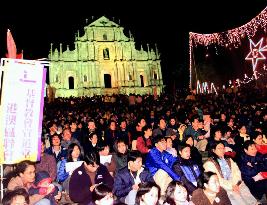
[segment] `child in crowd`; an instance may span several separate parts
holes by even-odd
[[[45,198],[49,199],[51,204],[52,205],[57,205],[56,200],[58,200],[54,197],[58,194],[58,189],[53,183],[52,185],[52,180],[49,174],[45,171],[41,171],[36,173],[35,181],[32,186],[29,190],[29,195],[39,194],[41,195],[45,195]]]
[[[20,204],[27,205],[29,204],[29,195],[25,189],[23,188],[16,188],[16,189],[11,191],[7,191],[3,197],[2,201],[2,205],[16,205]]]

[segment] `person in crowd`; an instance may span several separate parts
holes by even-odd
[[[113,198],[112,189],[106,185],[104,184],[100,184],[96,185],[92,193],[92,202],[91,202],[87,205],[113,205],[114,200]]]
[[[193,205],[195,204],[191,201],[188,201],[188,195],[187,190],[184,186],[182,182],[177,181],[173,181],[168,185],[165,196],[165,201],[164,199],[163,205]]]
[[[191,118],[190,123],[191,121],[191,125],[190,125],[185,129],[184,134],[183,132],[184,137],[188,135],[192,136],[194,139],[194,146],[200,151],[204,151],[206,150],[207,142],[208,144],[207,138],[206,140],[203,134],[202,136],[198,129],[199,128],[198,123],[199,125],[199,116],[197,115],[193,115]]]
[[[141,136],[143,136],[142,129],[146,124],[147,124],[145,119],[144,117],[140,117],[136,120],[136,124],[135,129],[132,134],[131,136],[132,136],[131,142],[132,140],[132,145],[131,150],[137,150],[137,138]]]
[[[157,135],[163,135],[164,137],[167,136],[173,136],[173,138],[176,138],[176,133],[172,130],[174,129],[168,128],[167,129],[166,120],[164,118],[160,118],[158,126],[159,126],[159,127],[153,130],[153,137]]]
[[[116,169],[116,164],[114,156],[114,153],[111,154],[109,145],[105,142],[101,142],[100,144],[99,142],[97,149],[100,160],[100,163],[107,167],[108,170],[113,177]]]
[[[167,187],[169,183],[173,180],[180,180],[180,176],[171,169],[173,165],[176,160],[176,158],[174,157],[166,151],[166,141],[164,136],[162,135],[158,135],[154,137],[153,138],[153,143],[155,147],[151,149],[146,158],[146,162],[145,165],[150,171],[153,176],[155,182],[160,186],[161,190],[161,194],[164,195]]]
[[[176,133],[177,137],[179,135],[178,132],[178,125],[176,121],[176,118],[173,116],[171,116],[169,121],[168,128],[174,129],[172,130]]]
[[[114,155],[114,160],[116,164],[115,167],[116,167],[115,174],[115,176],[117,172],[121,169],[127,166],[127,159],[129,151],[128,152],[128,147],[124,141],[123,139],[118,139],[117,143],[116,147],[117,145],[117,151]]]
[[[136,196],[136,201],[135,205],[158,205],[159,200],[161,191],[160,192],[160,187],[156,184],[152,182],[144,182],[146,183],[141,183],[138,189]]]
[[[204,128],[204,120],[202,119],[203,120],[199,120],[198,127],[198,132],[201,133],[199,134],[204,136],[208,133],[207,132]]]
[[[147,123],[150,127],[151,125],[152,130],[154,128],[155,122],[156,121],[155,114],[154,110],[150,110],[150,111],[149,115],[147,119]]]
[[[98,131],[98,135],[100,133],[102,133],[99,137],[101,138],[105,136],[105,132],[107,129],[107,123],[105,119],[104,117],[103,119],[102,115],[98,120],[97,127],[99,132]]]
[[[186,144],[182,144],[178,147],[179,153],[178,160],[174,163],[173,168],[174,172],[181,177],[181,181],[185,186],[189,194],[192,195],[193,191],[202,186],[201,181],[202,171],[194,161],[190,159],[190,146]]]
[[[93,152],[97,153],[97,149],[99,142],[97,134],[94,132],[90,132],[89,136],[84,138],[84,144],[83,142],[84,152],[87,153]]]
[[[69,182],[70,176],[74,170],[73,171],[74,167],[73,166],[71,170],[68,170],[66,169],[67,163],[72,162],[76,162],[80,161],[80,163],[76,163],[76,168],[81,162],[82,164],[81,160],[83,159],[83,155],[81,153],[81,149],[79,145],[75,143],[71,143],[68,148],[68,152],[67,159],[63,159],[60,163],[57,173],[57,180],[62,186],[63,190],[67,193],[69,192]]]
[[[92,193],[97,185],[100,184],[105,184],[111,189],[113,189],[113,185],[114,181],[113,178],[105,166],[99,163],[99,159],[95,153],[89,153],[84,156],[84,161],[82,165],[73,171],[73,172],[70,178],[69,185],[69,195],[71,200],[75,203],[77,203],[81,205],[86,205],[92,202]]]
[[[63,138],[61,142],[61,146],[66,149],[68,149],[69,145],[73,143],[74,143],[78,144],[80,148],[82,148],[79,141],[76,138],[72,137],[72,133],[71,133],[70,129],[66,128],[68,129],[64,129],[63,132]],[[82,152],[83,154],[83,150],[81,150]]]
[[[223,134],[228,127],[227,122],[227,117],[225,112],[221,112],[220,114],[220,118],[218,123],[217,124],[217,125],[220,129]]]
[[[229,158],[235,159],[236,154],[235,145],[236,147],[235,142],[232,135],[232,130],[231,128],[227,126],[224,131],[223,135],[221,139],[224,143],[225,147],[225,155],[231,157]]]
[[[50,176],[48,172],[44,171],[40,171],[36,173],[35,180],[34,182],[28,191],[30,196],[36,194],[44,195],[50,202],[51,205],[56,205],[57,203],[57,199],[56,201],[55,196],[57,196],[59,190],[58,189],[52,182],[52,178]]]
[[[88,128],[85,133],[84,135],[86,136],[90,136],[88,135],[93,132],[96,133],[99,138],[98,140],[100,141],[104,140],[104,133],[105,135],[104,131],[103,134],[100,129],[97,129],[94,119],[90,119],[87,124],[87,128]],[[102,138],[103,136],[103,140]]]
[[[264,143],[263,139],[263,135],[262,133],[258,131],[254,131],[252,135],[251,134],[251,139],[254,141],[257,151],[262,154],[266,156],[267,156],[267,144]]]
[[[112,152],[112,153],[116,151],[116,147],[114,146],[119,137],[119,135],[118,131],[116,127],[116,121],[112,121],[114,120],[110,121],[109,126],[109,127],[105,133],[104,139],[106,143],[110,148],[110,152]]]
[[[45,140],[43,137],[41,140],[41,151],[40,162],[39,160],[36,164],[36,173],[40,171],[45,171],[49,173],[52,179],[52,181],[55,181],[57,176],[57,166],[55,158],[53,156],[46,153],[45,152]]]
[[[127,121],[124,119],[120,121],[120,127],[118,133],[118,137],[119,139],[123,139],[123,141],[127,144],[125,145],[130,146],[131,142],[131,135],[129,129],[127,125]]]
[[[173,141],[171,137],[167,136],[166,138],[165,136],[166,142],[166,151],[171,154],[173,155],[171,156],[177,157],[177,151],[173,146]]]
[[[179,136],[179,140],[182,141],[183,139],[183,134],[184,132],[187,127],[185,124],[180,124],[180,125],[178,129]]]
[[[11,179],[8,184],[7,186],[7,190],[10,191],[14,190],[18,187],[22,187],[28,192],[29,189],[34,182],[35,180],[35,163],[28,160],[25,160],[18,163],[15,170],[16,176],[12,178]],[[32,204],[39,205],[50,205],[50,201],[48,199],[44,198],[46,196],[38,194],[33,194],[35,195],[29,196],[30,205],[34,205]],[[61,196],[56,196],[57,199],[61,198],[59,197]]]
[[[192,162],[193,161],[197,164],[199,168],[203,170],[202,156],[198,150],[194,145],[194,140],[192,136],[188,135],[184,137],[181,143],[184,144],[188,144],[190,146],[191,150],[190,154]],[[178,150],[178,147],[177,148]]]
[[[236,130],[236,127],[234,118],[230,117],[227,121],[227,124],[229,128],[233,131]]]
[[[143,134],[137,138],[137,141],[136,146],[137,150],[141,152],[141,153],[145,155],[146,154],[149,152],[152,146],[151,138],[152,134],[152,130],[150,126],[145,125],[142,129]]]
[[[191,199],[194,204],[199,205],[230,205],[232,204],[227,194],[227,193],[220,185],[218,177],[215,173],[211,172],[204,172],[203,175],[203,187],[198,189],[194,191]]]
[[[241,158],[239,162],[240,171],[241,171],[242,178],[250,190],[250,191],[257,200],[261,200],[264,194],[267,194],[267,180],[262,174],[262,173],[267,171],[267,159],[262,154],[258,153],[257,152],[256,146],[254,142],[249,140],[244,143],[243,148],[244,148],[244,152],[241,156]]]
[[[219,141],[223,142],[226,147],[227,142],[223,140],[222,139],[222,134],[221,127],[217,126],[214,126],[211,130],[211,135],[208,141],[208,143],[206,147],[206,150],[210,150],[210,146],[213,144],[215,143],[213,142]]]
[[[211,156],[204,164],[203,166],[205,170],[206,171],[210,171],[216,173],[219,179],[220,185],[221,187],[225,189],[233,205],[248,204],[257,204],[257,201],[250,192],[248,188],[242,180],[241,175],[241,173],[236,163],[230,158],[225,157],[225,148],[223,142],[218,141],[220,142],[214,142],[214,143],[211,147],[210,152],[211,152],[210,156]]]
[[[82,133],[80,129],[78,129],[77,121],[73,120],[72,120],[70,124],[70,129],[72,137],[78,140],[80,143],[81,145],[82,139]]]
[[[56,163],[57,163],[62,160],[67,158],[67,149],[61,146],[61,139],[60,135],[56,134],[55,134],[51,136],[49,140],[50,140],[50,144],[51,146],[45,150],[45,154],[46,153],[55,157],[56,161]]]
[[[23,188],[19,188],[19,187],[11,191],[7,191],[4,195],[2,201],[2,205],[28,205],[29,203],[29,195],[27,191]]]
[[[241,154],[243,150],[242,149],[243,145],[245,141],[250,140],[250,136],[248,135],[246,126],[244,125],[240,125],[238,128],[239,134],[237,136],[236,135],[234,139],[236,146],[235,145],[237,153],[238,154]],[[239,157],[241,155],[237,156]]]
[[[46,138],[49,140],[51,137],[52,136],[55,134],[58,134],[58,127],[56,122],[54,121],[52,121],[48,123],[48,132]],[[45,143],[46,147],[50,147],[46,145],[48,144],[46,143]],[[51,147],[51,144],[50,145]]]
[[[140,152],[136,150],[130,152],[127,159],[128,163],[128,167],[122,168],[124,169],[119,170],[115,177],[114,182],[114,194],[118,197],[120,201],[124,202],[129,205],[134,205],[135,203],[136,194],[140,183],[149,181],[153,181],[153,178],[150,172],[142,166],[142,156]]]

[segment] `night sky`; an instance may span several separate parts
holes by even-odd
[[[188,31],[203,33],[208,33],[219,32],[238,27],[249,21],[262,11],[267,5],[266,0],[242,1],[236,0],[206,1],[208,0],[182,1],[157,1],[126,1],[114,1],[98,0],[96,3],[91,0],[83,1],[72,1],[69,3],[62,1],[41,0],[30,4],[25,1],[1,4],[0,19],[0,57],[4,57],[6,52],[6,32],[8,28],[11,30],[19,52],[24,49],[24,59],[34,59],[47,57],[50,49],[50,43],[54,43],[54,47],[59,47],[59,42],[63,43],[63,51],[68,43],[72,49],[74,40],[75,33],[79,30],[81,36],[83,33],[83,28],[87,19],[92,23],[92,15],[96,19],[104,15],[108,18],[118,23],[120,18],[120,25],[124,27],[126,36],[130,30],[134,37],[136,42],[136,48],[140,50],[140,44],[142,44],[145,50],[148,42],[152,48],[156,42],[160,53],[161,53],[163,76],[165,82],[169,82],[169,86],[173,80],[173,73],[178,73],[181,79],[177,85],[181,87],[187,86],[188,80],[188,68],[189,64],[188,45]],[[57,1],[57,5],[52,5]]]

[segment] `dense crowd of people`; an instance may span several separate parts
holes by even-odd
[[[120,95],[71,98],[57,98],[52,102],[46,102],[44,108],[41,159],[37,162],[23,161],[17,164],[16,168],[7,181],[7,190],[2,201],[3,205],[12,204],[58,204],[64,196],[65,203],[71,204],[92,205],[126,204],[131,205],[183,205],[190,204],[201,205],[218,204],[249,205],[260,204],[263,196],[267,194],[267,94],[267,89],[257,89],[247,88],[225,92],[218,94],[209,94],[195,95],[194,93],[178,92],[174,95],[163,94],[159,96]]]

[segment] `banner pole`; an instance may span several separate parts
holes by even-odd
[[[0,180],[1,178],[0,182],[1,181],[0,186],[0,190],[1,192],[0,191],[1,195],[0,198],[2,202],[2,200],[4,192],[3,179],[4,175],[3,170],[3,164],[1,164],[0,167],[0,178],[1,176]]]

